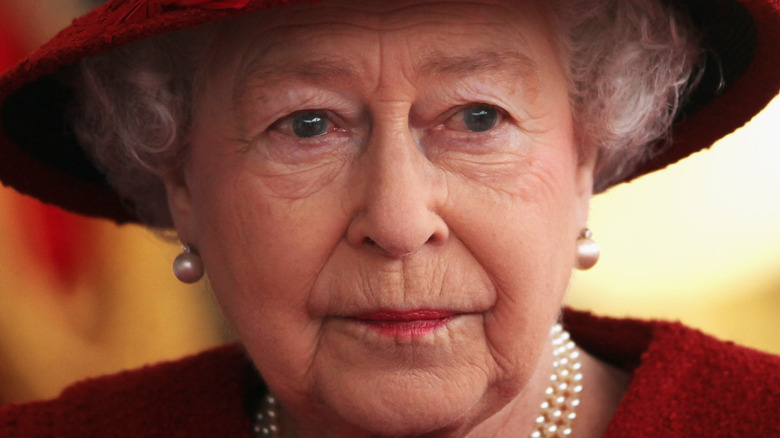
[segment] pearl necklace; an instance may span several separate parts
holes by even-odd
[[[256,437],[280,438],[281,436],[280,430],[277,421],[278,417],[277,408],[277,402],[275,397],[269,390],[263,398],[256,413],[255,423],[253,429]]]
[[[545,399],[541,404],[541,414],[537,417],[534,429],[529,438],[554,437],[569,437],[572,433],[572,426],[576,416],[576,408],[580,405],[579,395],[582,390],[582,365],[579,359],[580,354],[570,336],[568,332],[564,330],[560,324],[555,324],[551,330],[553,350],[553,372],[550,378],[550,385],[545,392]]]
[[[555,324],[551,330],[553,350],[553,372],[550,378],[550,384],[545,392],[545,398],[540,407],[541,411],[535,422],[535,426],[529,438],[555,437],[569,437],[572,433],[572,426],[576,416],[576,408],[580,405],[579,395],[582,390],[582,367],[576,345],[570,338],[569,333],[563,329],[560,324]],[[278,423],[277,401],[274,395],[269,391],[263,398],[257,410],[254,427],[255,436],[259,438],[281,438],[281,432]]]

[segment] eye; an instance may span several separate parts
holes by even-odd
[[[474,132],[485,132],[494,128],[500,121],[502,117],[500,110],[494,106],[485,104],[479,104],[466,107],[457,112],[447,121],[446,125],[451,128],[460,130],[464,130]]]
[[[315,111],[304,111],[291,116],[289,120],[291,124],[292,134],[301,138],[311,138],[321,136],[327,134],[331,128],[331,124],[327,117],[323,112]]]

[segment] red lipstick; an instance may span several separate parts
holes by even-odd
[[[420,337],[432,333],[450,321],[457,313],[449,310],[427,309],[417,309],[408,311],[382,310],[367,313],[356,316],[355,319],[360,322],[385,335],[395,337]]]

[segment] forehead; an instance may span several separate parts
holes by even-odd
[[[546,21],[548,9],[544,3],[537,0],[475,0],[469,1],[447,0],[359,0],[322,0],[315,2],[298,4],[279,8],[250,15],[227,24],[230,34],[245,36],[264,32],[293,31],[298,27],[317,27],[346,30],[352,27],[369,31],[403,31],[410,27],[431,28],[446,26],[468,27],[491,33],[491,29],[507,25],[518,28],[535,28],[539,20]]]
[[[557,57],[554,47],[555,33],[542,7],[534,1],[483,0],[466,2],[448,1],[405,0],[392,2],[371,0],[358,2],[338,0],[289,7],[251,15],[223,25],[215,49],[217,67],[229,64],[236,66],[239,81],[242,77],[284,75],[286,71],[316,79],[323,72],[346,79],[357,71],[370,76],[381,65],[396,63],[417,74],[465,73],[494,68],[498,74],[512,70],[530,78],[546,68],[539,65]]]

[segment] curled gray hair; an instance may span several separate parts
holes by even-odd
[[[593,192],[599,193],[620,181],[651,155],[650,143],[666,140],[677,112],[688,93],[698,80],[698,67],[702,59],[699,35],[689,18],[659,0],[555,0],[556,16],[564,32],[562,40],[563,52],[568,54],[570,90],[570,98],[580,141],[596,147],[598,155]]]
[[[658,0],[551,0],[548,5],[556,25],[561,31],[558,40],[563,58],[568,66],[570,96],[578,137],[582,145],[593,145],[599,153],[593,191],[601,192],[632,171],[648,154],[647,145],[667,136],[681,101],[692,81],[701,53],[694,28],[683,15]],[[81,144],[114,188],[130,205],[141,220],[154,227],[172,227],[162,179],[180,168],[186,157],[194,104],[209,46],[218,26],[208,26],[204,29],[167,35],[135,43],[82,61],[77,88],[77,102],[72,115],[74,130]]]

